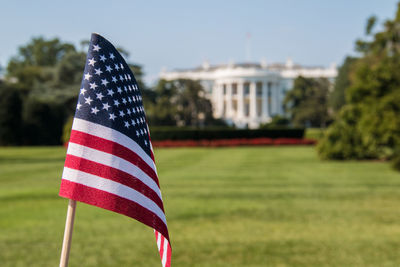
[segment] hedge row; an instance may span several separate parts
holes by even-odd
[[[304,128],[291,128],[257,129],[253,130],[247,129],[213,129],[215,128],[207,129],[169,128],[164,129],[157,127],[150,129],[151,135],[151,139],[155,141],[162,140],[211,140],[226,139],[249,138],[303,138],[304,134]]]
[[[154,147],[225,147],[248,146],[258,146],[262,145],[269,146],[294,145],[314,145],[317,141],[310,139],[288,138],[254,138],[252,139],[240,138],[238,139],[229,139],[207,140],[171,140],[153,141],[152,143]]]

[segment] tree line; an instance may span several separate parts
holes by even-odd
[[[17,55],[12,58],[7,65],[5,79],[0,81],[0,145],[55,145],[60,144],[64,125],[74,115],[77,98],[77,93],[80,87],[85,61],[88,42],[84,40],[79,48],[70,43],[63,42],[56,38],[48,39],[37,37],[18,49]],[[152,88],[147,88],[142,79],[143,74],[141,65],[131,63],[129,66],[134,74],[142,93],[148,120],[150,125],[171,125],[201,127],[207,125],[224,125],[222,121],[213,119],[211,103],[205,96],[204,90],[199,82],[188,80],[167,81],[161,80]],[[122,48],[118,48],[125,58],[129,58],[129,53]]]

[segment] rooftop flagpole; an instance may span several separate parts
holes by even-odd
[[[69,254],[70,250],[72,237],[75,214],[76,206],[76,201],[71,199],[69,199],[68,207],[67,212],[66,222],[63,241],[60,262],[60,267],[68,267]]]

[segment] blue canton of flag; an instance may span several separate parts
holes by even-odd
[[[137,142],[148,155],[151,155],[150,143],[146,118],[141,95],[138,85],[130,68],[114,46],[100,35],[93,34],[91,40],[91,46],[89,49],[79,96],[75,117],[103,125],[114,129],[125,134]]]

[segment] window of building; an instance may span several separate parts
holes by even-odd
[[[232,93],[233,95],[237,95],[237,83],[233,83],[232,86]]]
[[[261,96],[262,94],[262,82],[257,82],[256,85],[256,92],[257,96]]]
[[[257,112],[257,116],[260,117],[261,117],[262,111],[262,101],[259,99],[257,99],[257,110],[256,108]]]
[[[226,95],[226,84],[223,84],[223,95]]]
[[[270,82],[268,82],[267,87],[267,93],[268,109],[268,114],[272,115],[272,83]]]
[[[248,102],[246,102],[244,108],[244,113],[246,114],[244,114],[247,118],[249,116],[250,110],[250,106]]]
[[[244,93],[245,95],[249,95],[250,91],[250,83],[244,83]]]
[[[232,109],[235,113],[237,110],[237,105],[238,107],[237,103],[237,102],[238,101],[234,100],[232,102]]]

